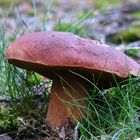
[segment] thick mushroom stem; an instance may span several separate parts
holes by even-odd
[[[55,77],[53,80],[53,82],[51,92],[49,105],[47,115],[47,120],[52,127],[59,127],[68,119],[75,124],[77,120],[78,121],[82,120],[82,118],[86,117],[87,111],[87,104],[86,93],[89,88],[89,84],[83,79],[77,76],[69,74],[70,75],[65,75],[61,78]]]

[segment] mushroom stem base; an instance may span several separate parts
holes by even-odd
[[[85,116],[86,118],[87,110],[87,106],[86,91],[88,90],[89,86],[85,80],[77,76],[68,74],[70,75],[66,75],[61,78],[55,77],[53,80],[49,104],[47,115],[47,120],[52,127],[61,127],[61,126],[68,118],[71,122],[76,123],[77,121],[81,121]]]

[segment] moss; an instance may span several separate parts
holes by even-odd
[[[138,50],[134,49],[129,49],[131,50],[127,50],[125,53],[130,56],[132,57],[136,57],[138,52]]]
[[[6,107],[1,104],[0,109],[0,133],[7,133],[8,131],[9,134],[13,134],[14,132],[18,127],[19,123],[17,117],[13,114],[12,114],[10,110],[6,109],[8,108]]]
[[[114,6],[112,5],[116,6],[120,6],[121,5],[121,1],[113,0],[98,0],[94,2],[94,6],[98,9],[100,8],[104,8],[110,6]]]
[[[139,17],[140,15],[140,10],[135,10],[137,11],[134,11],[130,13],[132,16]]]
[[[26,14],[29,16],[34,16],[34,14],[35,14],[33,10],[30,11]]]
[[[0,5],[3,7],[9,7],[12,3],[17,4],[20,2],[17,0],[0,0]]]
[[[139,30],[140,32],[140,27],[134,27],[136,28],[129,29],[126,31],[120,32],[114,35],[109,36],[107,40],[116,44],[121,44],[122,42],[127,43],[133,42],[139,40],[140,39],[140,35]]]

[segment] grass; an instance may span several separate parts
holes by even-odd
[[[140,137],[140,108],[139,110],[140,102],[140,78],[135,78],[129,77],[129,78],[125,85],[120,87],[119,83],[115,88],[111,88],[107,90],[103,91],[93,88],[87,95],[88,105],[87,109],[89,113],[84,122],[79,122],[74,129],[79,131],[79,139],[83,140],[92,139],[90,140],[102,139],[106,137],[107,140],[131,140]],[[7,30],[5,25],[1,25],[0,30],[0,95],[6,95],[11,98],[10,107],[4,106],[6,105],[0,107],[0,133],[7,133],[15,137],[16,132],[12,131],[14,127],[17,131],[18,128],[22,129],[22,133],[32,137],[36,135],[40,135],[42,136],[49,135],[47,131],[48,130],[44,130],[44,124],[41,119],[44,115],[46,111],[47,107],[46,103],[48,99],[48,95],[38,98],[34,98],[34,92],[31,91],[31,87],[41,82],[40,76],[30,72],[25,71],[8,64],[4,57],[4,53],[7,46],[18,37],[18,34],[22,34],[27,30],[27,28],[22,32],[20,32],[20,26],[16,28],[8,38],[6,35],[6,30]],[[73,32],[80,35],[86,36],[86,31],[82,27],[82,22],[90,15],[86,14],[79,17],[81,18],[72,23],[58,23],[55,30],[62,31],[66,31]],[[43,21],[42,26],[43,24],[42,30],[46,30],[47,18],[48,11],[46,8],[46,15]],[[32,1],[34,9],[35,16],[37,16],[37,10],[35,5],[35,1]],[[40,101],[44,103],[40,107]],[[94,87],[93,82],[89,81]],[[80,24],[81,26],[76,27]],[[79,104],[75,101],[77,105]]]
[[[93,17],[93,14],[88,12],[85,12],[83,13],[79,16],[78,16],[76,20],[71,22],[72,23],[65,23],[61,22],[61,19],[59,22],[56,26],[55,29],[56,31],[60,31],[71,32],[75,34],[79,35],[83,37],[87,37],[88,35],[88,33],[83,25],[83,22],[90,17]]]

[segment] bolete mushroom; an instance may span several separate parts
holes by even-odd
[[[73,122],[76,120],[80,121],[86,113],[86,107],[88,102],[85,97],[86,97],[86,93],[84,89],[88,90],[90,86],[88,82],[82,78],[82,76],[89,79],[94,75],[95,84],[98,78],[97,87],[101,89],[102,88],[106,88],[114,84],[112,74],[116,75],[116,80],[121,81],[127,78],[129,74],[136,76],[139,75],[139,65],[133,60],[127,56],[123,53],[113,48],[103,44],[98,41],[91,40],[89,39],[85,39],[71,33],[61,32],[38,32],[25,35],[18,39],[12,44],[8,48],[6,51],[5,56],[8,62],[21,68],[36,72],[40,74],[53,80],[51,91],[50,98],[47,115],[47,120],[51,125],[53,127],[60,127],[64,121],[68,118]],[[71,69],[74,73],[70,72]],[[79,74],[73,74],[77,72]],[[100,79],[98,79],[99,75],[100,75]]]

